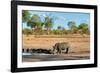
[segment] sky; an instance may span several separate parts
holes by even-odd
[[[67,25],[69,21],[73,21],[77,23],[76,24],[77,26],[81,24],[82,23],[88,23],[86,24],[90,25],[90,14],[88,13],[83,13],[69,12],[55,12],[49,11],[51,12],[45,11],[38,11],[30,10],[32,11],[28,11],[30,12],[31,16],[35,14],[38,14],[36,15],[40,16],[41,20],[43,21],[46,16],[48,16],[52,18],[53,18],[53,25],[52,29],[57,29],[58,26],[61,26],[65,28],[66,29],[68,29],[68,26]],[[26,28],[30,28],[26,26],[28,25],[25,23],[23,23],[23,29]]]

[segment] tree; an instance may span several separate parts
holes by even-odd
[[[67,22],[69,23],[67,24],[72,34],[73,33],[77,33],[77,29],[78,30],[75,22],[73,21],[69,21],[71,22]]]
[[[28,26],[35,29],[35,30],[39,30],[43,28],[42,27],[43,25],[39,16],[35,14],[35,15],[32,16],[28,22],[27,26]]]
[[[58,26],[57,29],[60,30],[63,28],[60,26]]]
[[[89,29],[88,24],[84,23],[81,23],[78,28],[81,32],[82,34],[85,33],[85,34],[89,32]]]
[[[46,16],[45,19],[44,24],[47,31],[47,34],[49,34],[49,32],[51,29],[53,25],[53,19],[48,16]]]
[[[22,13],[22,22],[28,22],[29,18],[30,18],[30,14],[28,10],[23,10]]]
[[[65,28],[61,26],[58,26],[57,29],[60,30],[65,30]]]

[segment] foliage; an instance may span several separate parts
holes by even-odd
[[[33,15],[28,22],[27,25],[28,26],[35,29],[42,29],[42,23],[40,17],[37,15]]]
[[[22,13],[22,22],[27,22],[28,21],[30,17],[30,12],[29,14],[28,10],[23,10]]]
[[[60,30],[56,29],[58,30],[51,30],[51,33],[49,34],[56,34],[61,35],[68,34],[67,30]]]
[[[81,34],[88,33],[89,31],[88,26],[89,25],[85,23],[81,23],[78,28],[79,29]]]
[[[68,26],[69,29],[66,28],[61,26],[61,25],[56,28],[58,29],[52,29],[54,22],[53,23],[54,20],[55,19],[49,16],[46,16],[42,18],[45,20],[42,20],[40,16],[35,14],[34,15],[30,15],[30,14],[27,10],[23,10],[22,13],[22,21],[23,23],[26,22],[28,27],[30,27],[30,29],[25,28],[27,29],[23,29],[23,34],[28,35],[33,34],[37,35],[40,34],[38,35],[42,34],[40,35],[47,34],[51,34],[56,35],[54,34],[60,35],[71,34],[69,33],[74,34],[78,34],[76,33],[81,34],[87,34],[88,33],[89,34],[90,33],[89,30],[88,24],[84,23],[79,24],[81,25],[76,26],[76,22],[74,21],[69,21],[66,26]]]
[[[60,30],[65,30],[65,28],[61,26],[58,26],[57,29]]]
[[[77,33],[78,29],[75,22],[74,21],[70,21],[69,23],[68,21],[68,26],[71,31],[71,33]]]
[[[46,16],[45,19],[44,24],[47,31],[47,34],[49,34],[49,29],[50,31],[53,25],[53,19],[48,16]]]
[[[24,29],[23,29],[22,33],[26,35],[27,35],[27,36],[32,34],[32,30],[30,29],[26,29],[28,28]]]

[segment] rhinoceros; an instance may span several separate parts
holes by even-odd
[[[68,53],[70,46],[68,42],[62,42],[60,43],[56,43],[53,47],[53,54],[61,54],[63,51],[64,49],[65,53]]]

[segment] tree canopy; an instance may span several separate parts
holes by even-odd
[[[77,27],[75,22],[73,21],[69,21],[68,24],[68,26],[71,31],[71,33],[77,33],[78,28]]]
[[[53,24],[53,19],[48,16],[46,16],[45,19],[44,24],[48,34],[49,34],[49,30],[52,28]]]
[[[78,28],[79,28],[80,31],[81,29],[81,33],[87,33],[89,30],[88,24],[84,23],[81,23]]]
[[[55,19],[53,17],[45,15],[47,16],[43,17],[42,17],[37,14],[30,14],[28,10],[23,10],[22,13],[22,23],[26,22],[24,23],[26,23],[29,28],[30,26],[30,29],[24,29],[23,33],[26,34],[24,33],[28,34],[32,34],[34,30],[34,34],[36,32],[37,33],[52,34],[69,34],[67,33],[75,34],[73,33],[78,34],[76,33],[84,34],[89,33],[89,28],[88,24],[84,23],[80,23],[78,26],[75,21],[69,21],[66,26],[68,26],[68,28],[66,28],[62,26],[64,24],[57,26],[57,29],[52,29],[52,28],[54,25],[54,21]]]
[[[42,23],[40,17],[37,15],[33,15],[28,22],[27,25],[28,26],[35,29],[42,29]]]
[[[22,22],[27,22],[29,20],[30,16],[30,14],[28,10],[23,10],[22,13]]]

